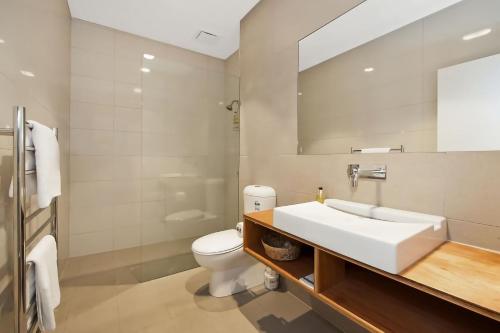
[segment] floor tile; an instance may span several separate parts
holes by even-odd
[[[274,333],[317,332],[340,332],[321,318],[304,303],[288,292],[266,290],[262,285],[229,297],[217,298],[210,296],[208,290],[209,272],[203,268],[196,268],[164,277],[143,282],[133,276],[134,269],[140,269],[140,264],[135,259],[130,261],[116,255],[105,254],[88,256],[66,260],[61,271],[62,301],[56,312],[57,326],[56,332],[71,333],[161,333],[165,332],[188,333],[208,332],[213,333],[246,333],[265,332]]]

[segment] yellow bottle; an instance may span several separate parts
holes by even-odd
[[[321,202],[319,203],[324,203],[325,198],[324,196],[323,187],[318,187],[318,191],[316,197],[316,201]]]

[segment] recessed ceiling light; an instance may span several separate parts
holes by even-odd
[[[142,89],[140,88],[134,88],[133,91],[134,93],[138,93],[138,94],[142,93]]]
[[[148,60],[152,60],[156,57],[154,55],[145,53],[144,55],[143,53],[143,57]]]
[[[298,96],[302,96],[304,94],[302,92],[298,92]]]
[[[0,39],[0,44],[5,44],[5,40],[4,39]]]
[[[145,73],[149,73],[151,70],[148,68],[144,67],[140,69],[142,70],[141,71]]]
[[[223,105],[225,104],[221,101],[219,101],[218,103],[219,105]]]
[[[487,28],[478,31],[467,34],[462,37],[463,40],[466,41],[485,36],[492,32],[492,30],[491,28]]]
[[[364,72],[373,72],[375,69],[372,67],[368,67],[364,69]]]
[[[29,77],[33,77],[36,75],[32,72],[24,70],[20,70],[20,73],[25,76]]]

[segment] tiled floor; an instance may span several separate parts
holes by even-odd
[[[62,268],[62,303],[56,313],[58,325],[57,332],[72,333],[102,333],[174,332],[179,333],[202,332],[213,333],[234,332],[238,333],[255,332],[283,333],[314,332],[340,332],[320,317],[307,306],[288,292],[270,292],[261,287],[226,298],[214,298],[208,295],[208,272],[202,268],[197,268],[162,278],[141,283],[135,280],[128,267],[123,267],[111,254],[107,256],[91,256],[69,261]]]

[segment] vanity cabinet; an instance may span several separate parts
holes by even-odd
[[[372,332],[500,332],[500,254],[450,242],[446,243],[400,274],[390,274],[331,251],[275,228],[272,221],[273,210],[244,215],[244,250],[258,260],[277,271],[284,277],[300,285],[313,296],[324,302],[337,311]],[[276,261],[266,256],[261,240],[263,235],[268,232],[276,232],[301,244],[302,252],[298,259],[290,261]],[[300,281],[301,278],[314,272],[315,282],[313,289]]]

